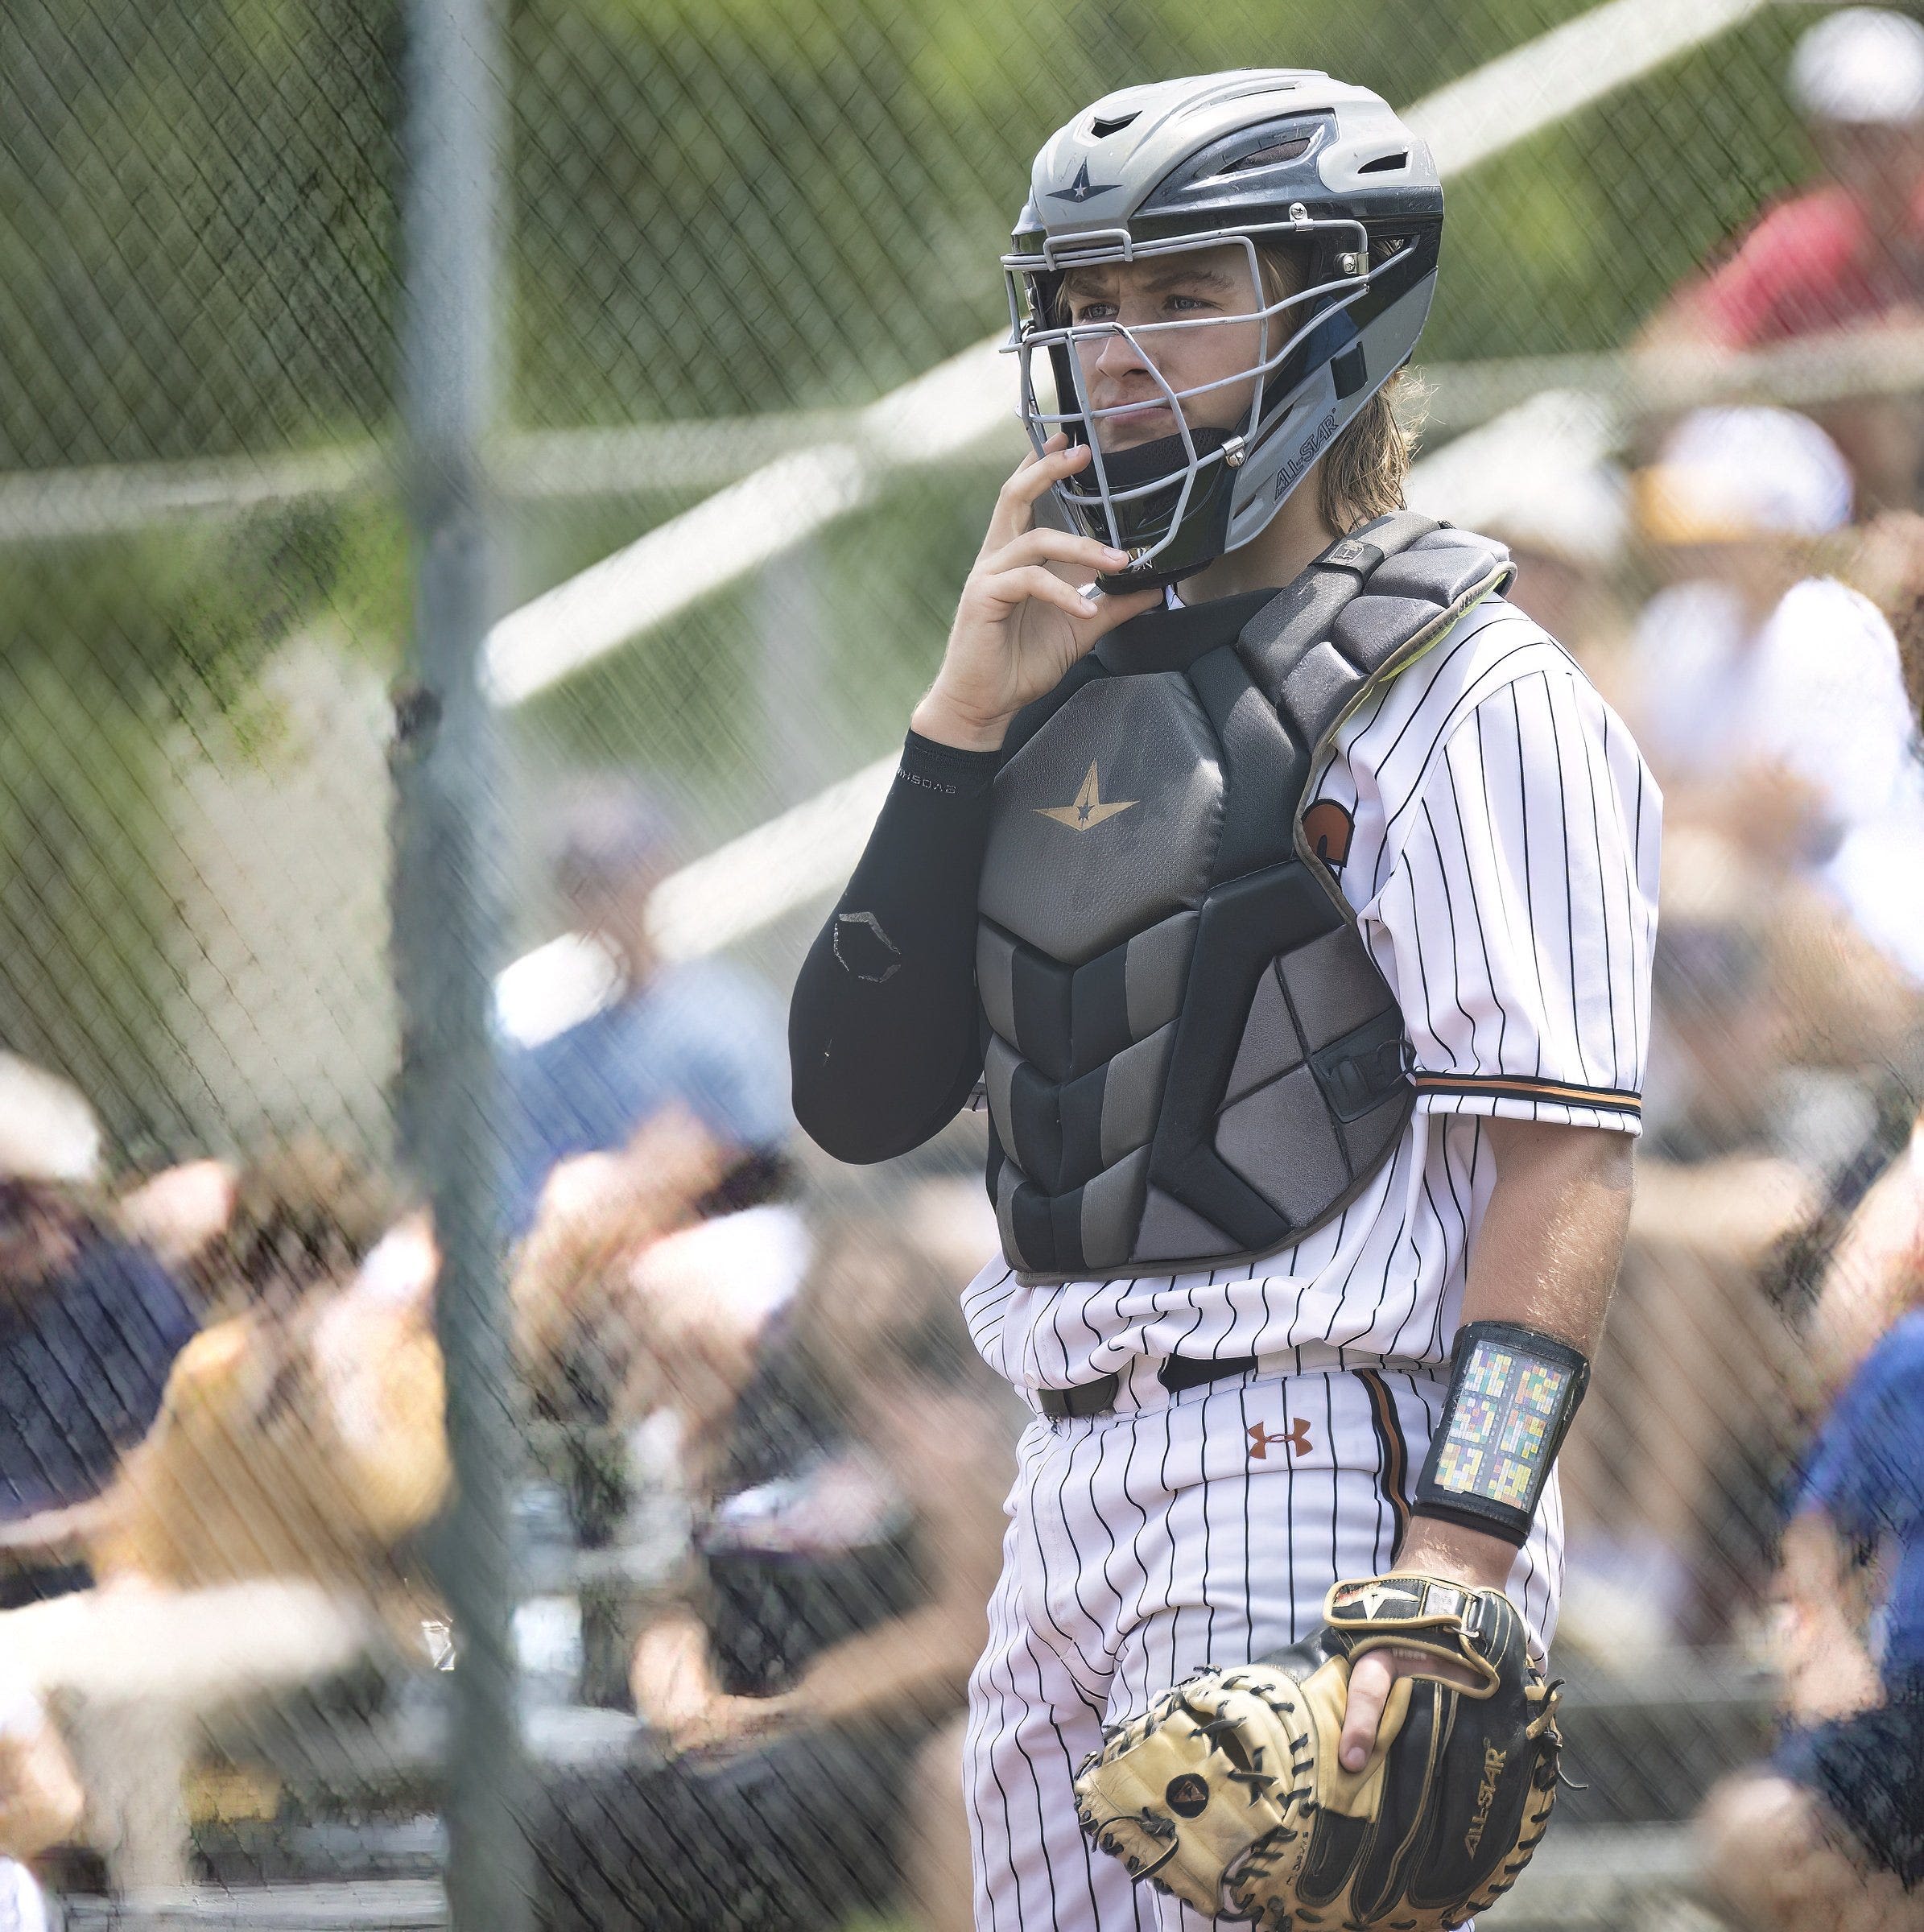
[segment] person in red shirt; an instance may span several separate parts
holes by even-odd
[[[1736,351],[1766,348],[1799,337],[1878,325],[1924,326],[1924,25],[1895,11],[1847,6],[1814,27],[1798,43],[1789,72],[1790,91],[1807,125],[1823,170],[1818,183],[1769,207],[1722,262],[1679,288],[1645,336],[1647,347],[1706,346]],[[1924,410],[1882,398],[1815,412],[1852,461],[1863,504],[1872,508],[1913,506],[1924,446]]]

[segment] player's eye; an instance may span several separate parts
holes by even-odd
[[[1109,302],[1092,300],[1071,304],[1071,319],[1077,325],[1112,320],[1117,312],[1115,303]]]

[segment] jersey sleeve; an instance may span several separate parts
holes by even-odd
[[[1414,791],[1396,810],[1397,857],[1370,912],[1389,939],[1414,1056],[1419,1110],[1547,1121],[1638,1133],[1649,1021],[1661,797],[1625,728],[1574,666],[1534,670],[1484,696],[1438,745]]]

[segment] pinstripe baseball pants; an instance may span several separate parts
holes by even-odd
[[[1389,1569],[1447,1381],[1447,1371],[1413,1364],[1356,1364],[1287,1375],[1257,1372],[1166,1396],[1145,1360],[1129,1372],[1113,1413],[1092,1419],[1032,1422],[1021,1439],[1000,1583],[990,1601],[989,1646],[972,1677],[964,1778],[974,1852],[976,1922],[981,1932],[1117,1932],[1123,1927],[1194,1932],[1206,1922],[1166,1895],[1133,1886],[1122,1864],[1088,1845],[1076,1821],[1071,1781],[1107,1723],[1139,1713],[1156,1694],[1198,1666],[1244,1661],[1297,1640],[1318,1626],[1330,1583]],[[1541,1652],[1552,1634],[1562,1570],[1562,1514],[1554,1476],[1530,1542],[1520,1554],[1509,1587]]]

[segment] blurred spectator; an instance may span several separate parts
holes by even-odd
[[[559,1487],[573,1545],[584,1550],[625,1545],[652,1571],[667,1571],[686,1552],[689,1492],[701,1488],[718,1455],[737,1400],[757,1366],[764,1340],[807,1271],[811,1240],[797,1208],[773,1202],[702,1220],[728,1167],[729,1154],[694,1117],[672,1104],[652,1117],[621,1150],[574,1156],[555,1167],[544,1187],[535,1223],[518,1253],[511,1287],[518,1358],[540,1416],[560,1426],[540,1437],[544,1475]],[[635,1604],[619,1591],[582,1593],[580,1697],[626,1707]]]
[[[97,1587],[1,1619],[0,1650],[19,1660],[38,1687],[57,1690],[89,1796],[89,1840],[111,1856],[114,1880],[126,1886],[184,1883],[188,1836],[181,1794],[204,1714],[332,1677],[378,1647],[382,1614],[408,1653],[423,1655],[423,1622],[438,1607],[411,1575],[405,1539],[437,1509],[448,1484],[441,1362],[430,1320],[438,1257],[423,1218],[391,1224],[396,1203],[376,1174],[319,1143],[300,1143],[233,1173],[229,1217],[194,1261],[207,1305],[223,1315],[180,1352],[154,1424],[99,1497],[9,1527],[8,1543],[85,1553]]]
[[[1870,943],[1821,888],[1757,860],[1728,834],[1699,823],[1684,826],[1668,841],[1659,937],[1654,968],[1653,1069],[1645,1097],[1645,1154],[1661,1162],[1702,1168],[1735,1158],[1761,1155],[1789,1164],[1819,1190],[1839,1177],[1879,1130],[1880,1101],[1872,1089],[1914,1051],[1924,997],[1883,952]]]
[[[64,1748],[38,1700],[10,1666],[0,1666],[0,1932],[47,1932],[47,1916],[39,1885],[23,1862],[69,1839],[80,1824],[85,1801]]]
[[[646,1414],[657,1396],[679,1385],[681,1344],[694,1350],[688,1375],[691,1396],[711,1352],[697,1337],[712,1321],[717,1329],[716,1352],[732,1360],[741,1344],[729,1304],[731,1282],[697,1269],[690,1294],[657,1294],[642,1270],[652,1249],[679,1231],[694,1228],[726,1169],[728,1153],[700,1122],[673,1104],[646,1121],[628,1145],[615,1151],[576,1155],[557,1165],[543,1186],[536,1219],[517,1253],[511,1287],[519,1360],[542,1407],[563,1417],[586,1409],[597,1419]],[[770,1284],[751,1280],[740,1282],[758,1302]]]
[[[1019,1417],[972,1352],[954,1299],[959,1276],[925,1243],[867,1219],[845,1224],[828,1241],[799,1302],[789,1343],[741,1400],[727,1473],[701,1538],[710,1571],[705,1612],[669,1619],[645,1633],[634,1661],[635,1699],[653,1728],[649,1745],[630,1765],[557,1783],[532,1830],[542,1873],[539,1921],[547,1932],[659,1932],[744,1922],[824,1929],[890,1902],[905,1881],[919,1923],[937,1932],[968,1924],[968,1853],[960,1790],[959,1719],[967,1676],[984,1643],[984,1606],[998,1564],[1008,1454]]]
[[[683,1482],[697,1493],[708,1486],[744,1390],[757,1370],[770,1337],[778,1334],[811,1261],[813,1243],[797,1209],[770,1203],[667,1235],[638,1257],[623,1282],[603,1344],[619,1378],[617,1419],[631,1426],[665,1410],[675,1418],[676,1454]]]
[[[1790,91],[1815,147],[1823,178],[1765,212],[1730,257],[1675,298],[1674,322],[1726,347],[1741,348],[1924,309],[1924,26],[1895,10],[1847,6],[1815,24],[1798,42],[1789,72]]]
[[[1811,1401],[1806,1350],[1767,1290],[1780,1251],[1888,1150],[1883,1067],[1907,1049],[1920,1012],[1916,993],[1815,890],[1762,866],[1725,838],[1698,825],[1668,838],[1654,985],[1652,1068],[1629,1243],[1593,1395],[1575,1426],[1563,1463],[1571,1567],[1561,1637],[1592,1652],[1624,1653],[1683,1639],[1728,1641],[1760,1602],[1778,1522],[1777,1488]]]
[[[1505,596],[1579,658],[1591,676],[1598,678],[1599,643],[1615,644],[1618,622],[1611,605],[1608,576],[1619,559],[1629,521],[1625,480],[1610,454],[1617,434],[1614,411],[1597,395],[1550,390],[1457,437],[1415,467],[1408,497],[1412,509],[1496,537],[1507,544],[1517,566],[1517,580]]]
[[[1714,823],[1759,857],[1800,869],[1823,884],[1867,935],[1918,980],[1924,971],[1924,766],[1891,627],[1868,599],[1817,569],[1822,544],[1848,522],[1850,473],[1833,444],[1808,419],[1777,409],[1746,408],[1697,411],[1675,426],[1657,463],[1637,477],[1639,518],[1674,580],[1647,605],[1632,641],[1628,713],[1666,793],[1672,821]]]
[[[1845,1390],[1815,1446],[1795,1516],[1785,1536],[1782,1573],[1789,1728],[1768,1764],[1725,1783],[1708,1801],[1705,1821],[1711,1885],[1756,1932],[1824,1932],[1843,1924],[1913,1928],[1923,1925],[1924,1802],[1924,1313],[1901,1318],[1881,1339]],[[1889,1581],[1868,1629],[1862,1612],[1862,1582],[1873,1558],[1881,1558]]]
[[[0,1525],[95,1497],[155,1418],[173,1359],[194,1332],[196,1322],[175,1280],[153,1255],[114,1233],[105,1204],[93,1205],[101,1139],[84,1100],[64,1082],[10,1055],[0,1055]],[[0,1604],[19,1603],[85,1586],[86,1571],[72,1562],[34,1561],[0,1580]]]
[[[1885,1331],[1901,1315],[1924,1303],[1924,1116],[1914,1125],[1904,1157],[1893,1161],[1866,1194],[1828,1258],[1806,1331],[1806,1353],[1815,1394],[1826,1402],[1835,1398]]]
[[[507,1216],[516,1234],[531,1224],[543,1183],[557,1162],[578,1154],[621,1149],[649,1118],[672,1102],[687,1110],[729,1150],[728,1202],[742,1207],[777,1191],[784,1176],[784,1146],[791,1131],[783,1017],[766,990],[737,968],[714,959],[669,964],[658,956],[650,930],[649,898],[670,868],[671,842],[666,815],[642,789],[627,780],[605,779],[577,786],[556,814],[551,845],[552,881],[576,921],[572,932],[510,968],[498,989],[498,1010],[509,1045],[504,1063],[510,1113]]]
[[[1768,209],[1724,262],[1678,291],[1647,335],[1650,346],[1697,344],[1729,350],[1749,349],[1823,332],[1882,324],[1924,323],[1924,25],[1895,10],[1856,6],[1839,9],[1811,27],[1798,43],[1788,76],[1791,96],[1809,130],[1822,172],[1819,181]],[[1916,398],[1881,397],[1836,405],[1819,413],[1849,457],[1865,509],[1913,506],[1924,446],[1924,407]]]
[[[390,1552],[437,1506],[446,1484],[440,1361],[430,1325],[436,1255],[424,1223],[395,1224],[397,1197],[370,1166],[317,1142],[301,1141],[232,1172],[228,1219],[194,1255],[190,1273],[214,1320],[179,1352],[151,1427],[97,1500],[12,1525],[9,1546],[85,1553],[97,1576],[195,1590],[255,1577],[316,1579],[362,1600],[394,1584]]]
[[[157,1423],[109,1495],[93,1548],[94,1569],[104,1583],[124,1577],[190,1590],[255,1577],[312,1579],[351,1597],[408,1613],[397,1620],[411,1631],[427,1600],[395,1562],[398,1546],[436,1512],[448,1488],[442,1369],[430,1316],[436,1257],[424,1224],[398,1229],[370,1253],[357,1274],[315,1280],[300,1298],[278,1309],[263,1302],[209,1329],[183,1351]]]

